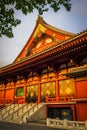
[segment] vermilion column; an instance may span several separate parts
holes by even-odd
[[[16,90],[15,86],[16,88],[16,83],[14,81],[14,85],[13,90],[14,88],[13,92],[14,90],[13,95],[13,103],[15,103],[15,88]]]
[[[6,84],[3,91],[4,91],[3,99],[4,98],[3,104],[5,104],[6,97],[5,99],[6,95]]]
[[[73,119],[75,122],[76,118],[75,107],[73,104],[71,107],[73,114]]]
[[[39,76],[38,85],[38,103],[42,102],[41,101],[41,87],[40,78]]]
[[[15,83],[13,82],[14,83],[13,86],[13,97],[12,101],[14,104],[15,94]]]
[[[38,103],[42,102],[41,101],[41,85],[42,84],[38,83]]]
[[[24,97],[26,103],[27,90],[27,81],[25,79],[24,86]]]
[[[58,80],[58,73],[54,74],[57,76],[55,76],[56,80],[56,100],[58,103],[59,99],[59,91],[58,87],[59,89],[58,85],[59,87]]]

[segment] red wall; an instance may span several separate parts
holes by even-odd
[[[7,89],[5,94],[5,98],[6,100],[9,99],[13,99],[14,94],[14,90],[12,89]]]
[[[0,93],[0,100],[3,99],[4,99],[4,90],[1,90]]]
[[[87,80],[84,80],[80,81],[76,81],[76,97],[79,98],[87,98]]]
[[[78,113],[77,117],[79,121],[83,121],[87,120],[87,102],[85,103],[77,103],[77,115]]]
[[[84,101],[84,97],[86,99],[87,97],[87,79],[83,79],[85,80],[76,81],[75,84],[76,82],[76,99],[78,99],[77,104],[77,120],[82,121],[83,121],[87,120],[87,100],[85,100]],[[81,99],[81,100],[80,101],[80,99]]]

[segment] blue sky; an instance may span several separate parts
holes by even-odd
[[[26,43],[30,36],[35,26],[38,15],[37,11],[35,11],[31,14],[26,15],[28,16],[23,15],[19,10],[17,13],[16,11],[15,17],[21,19],[21,24],[17,26],[17,27],[13,29],[14,36],[15,37],[10,39],[4,36],[0,38],[0,67],[2,67],[12,63],[18,55]],[[53,10],[51,10],[48,12],[44,13],[43,18],[47,23],[52,25],[58,28],[74,33],[79,33],[86,29],[87,27],[87,0],[73,0],[71,1],[72,5],[72,8],[70,12],[68,12],[63,8],[62,8],[56,13],[53,12]]]

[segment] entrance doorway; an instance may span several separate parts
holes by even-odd
[[[60,108],[56,107],[55,108],[49,107],[48,110],[48,118],[59,118],[61,120],[67,119],[68,120],[73,120],[73,116],[72,111],[70,107],[64,107],[66,108],[62,107],[58,107]]]

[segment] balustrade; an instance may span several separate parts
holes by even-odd
[[[68,102],[72,100],[73,98],[73,96],[71,96],[67,97],[69,96],[59,97],[57,100],[56,97],[52,97],[46,96],[45,101],[48,102],[63,102],[61,101],[66,102]]]
[[[13,100],[11,99],[1,99],[0,101],[0,105],[1,104],[5,105],[3,104],[9,104],[13,103]]]
[[[79,130],[77,129],[86,130],[87,130],[87,121],[82,121],[84,122],[80,121],[70,121],[66,119],[65,120],[53,119],[47,118],[47,125],[48,127],[59,128],[73,129]]]

